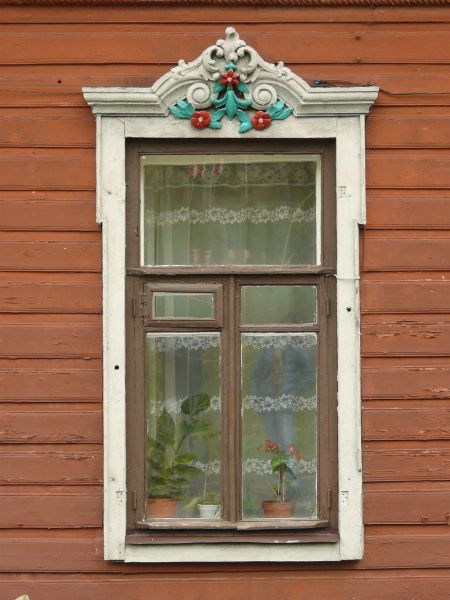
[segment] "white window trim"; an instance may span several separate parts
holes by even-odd
[[[97,118],[97,221],[102,224],[103,240],[103,352],[104,439],[104,559],[131,562],[229,562],[244,561],[285,562],[356,560],[363,557],[362,470],[361,439],[359,260],[359,226],[365,224],[365,117],[377,96],[378,88],[370,86],[357,88],[311,87],[281,64],[276,66],[265,62],[254,50],[243,42],[232,28],[227,28],[227,40],[220,40],[190,64],[182,61],[151,88],[83,88],[84,96]],[[244,134],[246,139],[335,139],[336,145],[337,245],[338,414],[339,516],[339,541],[331,543],[279,544],[199,544],[131,545],[125,543],[126,523],[125,325],[125,142],[127,138],[204,139],[227,139],[239,137],[236,123],[224,120],[222,129],[197,131],[188,120],[176,119],[168,114],[168,107],[179,98],[187,97],[197,108],[204,108],[208,86],[205,81],[212,80],[214,67],[203,58],[230,58],[237,60],[245,54],[253,60],[253,107],[259,109],[267,102],[267,94],[276,94],[294,109],[292,116],[263,131],[251,131]]]

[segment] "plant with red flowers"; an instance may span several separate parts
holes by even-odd
[[[296,447],[295,443],[289,444],[288,451],[284,451],[277,443],[269,439],[265,441],[264,453],[272,455],[270,465],[273,473],[277,475],[277,480],[275,484],[267,482],[274,494],[276,503],[286,503],[286,478],[289,476],[295,479],[296,475],[292,467],[296,462],[300,462],[302,457],[300,452]],[[257,447],[258,451],[263,449],[262,444]]]

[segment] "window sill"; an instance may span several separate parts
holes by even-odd
[[[222,531],[213,531],[206,533],[203,531],[192,531],[180,533],[179,531],[166,531],[130,533],[126,537],[126,545],[158,545],[199,544],[220,544],[224,543],[229,544],[289,544],[322,543],[335,543],[339,541],[339,537],[338,533],[333,531],[323,532],[308,532],[288,531],[284,530],[279,532],[255,531],[250,532]]]

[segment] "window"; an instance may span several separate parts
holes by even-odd
[[[181,63],[149,88],[90,88],[82,90],[97,119],[97,216],[103,231],[104,558],[110,560],[133,562],[339,561],[359,559],[363,553],[362,485],[361,462],[358,226],[365,222],[364,159],[364,118],[377,96],[377,87],[312,87],[281,64],[269,65],[229,27],[225,36],[191,63]],[[147,505],[148,495],[166,495],[155,467],[163,457],[151,453],[164,438],[163,450],[171,445],[170,429],[190,430],[179,472],[187,481],[177,488],[177,512],[155,517]],[[266,498],[257,468],[278,455],[273,443],[288,454],[287,463],[294,473],[284,499],[296,501],[292,514],[264,515],[262,503]],[[199,500],[206,486],[210,507],[200,515]],[[276,197],[284,209],[277,212],[270,200]]]
[[[299,540],[337,540],[336,343],[335,308],[336,237],[335,222],[334,143],[283,143],[281,152],[274,143],[237,145],[221,143],[215,148],[196,143],[129,143],[127,149],[128,216],[127,281],[129,304],[128,348],[129,364],[127,391],[129,500],[128,517],[129,541],[156,539],[185,540],[189,530],[199,539],[293,541],[293,529]]]

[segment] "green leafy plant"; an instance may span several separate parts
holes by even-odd
[[[276,483],[267,482],[275,497],[276,503],[282,503],[286,502],[285,494],[286,490],[287,477],[296,478],[296,475],[292,468],[293,464],[301,461],[301,452],[296,449],[296,445],[293,443],[290,444],[286,453],[276,442],[267,439],[265,443],[264,452],[271,454],[270,465],[273,473],[276,474]],[[259,445],[257,449],[262,450],[262,445]]]
[[[196,394],[183,400],[181,407],[181,417],[177,423],[165,408],[156,420],[156,437],[148,436],[148,463],[149,467],[148,494],[149,498],[181,498],[184,490],[193,477],[201,473],[200,469],[192,464],[197,460],[197,456],[185,449],[186,443],[189,439],[194,440],[202,440],[214,437],[217,433],[217,429],[212,425],[200,417],[210,406],[210,397],[206,394]]]

